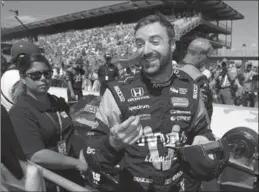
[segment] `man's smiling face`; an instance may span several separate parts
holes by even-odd
[[[140,61],[143,69],[146,74],[151,77],[157,75],[161,70],[164,67],[169,63],[171,64],[172,56],[172,46],[175,46],[174,42],[170,41],[169,37],[168,36],[167,29],[158,22],[154,22],[156,23],[151,23],[144,26],[138,29],[135,34],[137,50],[138,54],[142,56]]]

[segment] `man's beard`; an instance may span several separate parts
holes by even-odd
[[[143,55],[140,62],[142,66],[143,70],[146,75],[150,77],[154,77],[161,73],[165,68],[168,64],[171,64],[171,60],[172,60],[170,52],[167,53],[170,53],[165,56],[167,57],[163,57],[157,52],[151,54],[150,55],[145,57]],[[159,62],[159,66],[158,70],[155,71],[151,73],[149,73],[145,70],[145,66],[146,62],[149,62],[144,60],[146,59],[155,57]]]

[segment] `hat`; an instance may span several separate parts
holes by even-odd
[[[251,66],[253,65],[251,61],[249,61],[246,63],[246,67]]]
[[[111,58],[111,53],[107,51],[105,54],[105,58],[108,59],[106,58]]]
[[[214,141],[204,144],[185,146],[181,148],[176,149],[177,158],[179,161],[181,169],[189,176],[193,177],[197,180],[205,181],[209,181],[218,177],[223,171],[230,157],[230,150],[226,139],[219,139],[221,140]]]
[[[41,51],[39,47],[32,43],[28,41],[20,41],[12,45],[11,50],[11,54],[14,60],[15,59],[20,55],[23,54],[30,54],[37,53],[41,53]]]

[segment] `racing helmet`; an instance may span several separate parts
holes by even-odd
[[[32,43],[28,41],[20,41],[18,42],[13,44],[11,48],[11,55],[14,60],[16,60],[18,56],[25,54],[41,53],[41,51],[39,47]]]
[[[218,177],[223,171],[230,157],[230,150],[226,139],[219,139],[221,140],[214,141],[204,144],[186,146],[176,149],[176,155],[179,162],[181,168],[185,174],[198,180],[203,181],[209,181]]]

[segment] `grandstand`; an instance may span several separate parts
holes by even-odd
[[[25,37],[55,34],[71,30],[77,30],[88,29],[123,23],[124,24],[134,23],[141,18],[158,11],[166,15],[176,26],[177,38],[177,47],[175,53],[175,60],[177,61],[181,59],[185,52],[186,48],[190,41],[197,37],[204,37],[210,39],[215,49],[222,48],[222,47],[231,48],[231,44],[232,24],[234,20],[244,19],[244,16],[221,0],[171,0],[150,1],[147,0],[143,1],[139,1],[123,2],[113,5],[95,9],[65,15],[41,21],[30,23],[26,25],[27,29],[22,26],[2,29],[2,41],[7,41],[15,38],[19,39]],[[226,39],[220,39],[218,35],[224,35]]]

